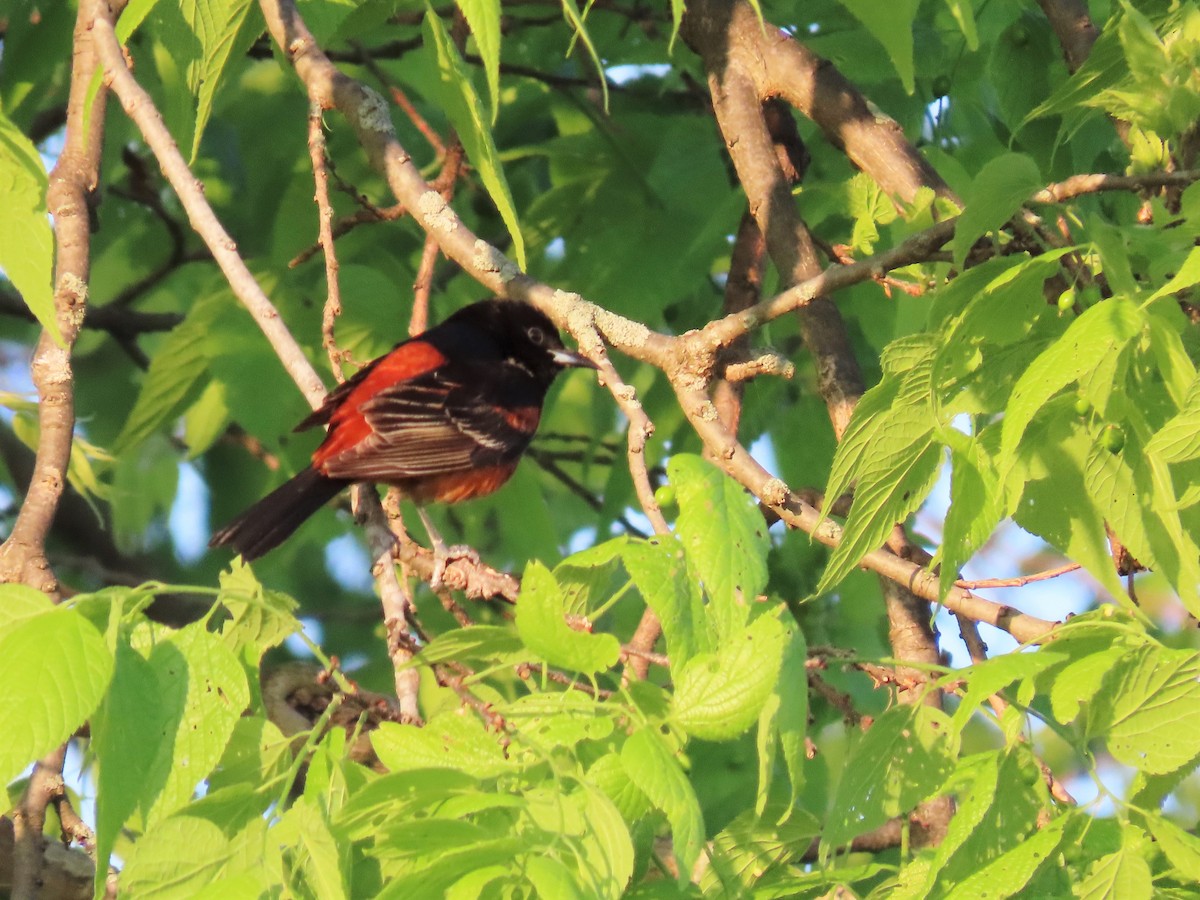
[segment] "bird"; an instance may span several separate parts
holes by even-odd
[[[295,432],[326,424],[327,435],[311,456],[311,464],[212,535],[210,547],[232,546],[246,562],[260,558],[286,540],[301,524],[344,489],[357,482],[372,482],[398,488],[416,504],[435,552],[434,585],[440,583],[450,553],[422,508],[432,502],[454,503],[494,493],[510,478],[538,428],[546,393],[560,371],[573,367],[598,368],[590,359],[565,347],[555,326],[545,314],[525,302],[489,299],[468,305],[426,331],[400,343],[327,394],[322,404],[296,426]]]

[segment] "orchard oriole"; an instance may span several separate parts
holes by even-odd
[[[231,545],[249,562],[276,547],[331,498],[356,481],[376,482],[399,488],[419,506],[435,501],[452,503],[492,493],[509,479],[537,429],[547,389],[563,367],[596,367],[590,360],[565,348],[553,323],[539,310],[521,302],[493,300],[468,305],[429,330],[402,343],[369,364],[327,395],[322,405],[296,427],[297,432],[322,423],[329,427],[309,466],[215,533],[209,546]],[[435,563],[435,579],[445,567],[445,546],[422,514],[436,551],[444,554]]]

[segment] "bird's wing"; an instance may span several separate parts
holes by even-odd
[[[496,379],[493,374],[469,371],[456,378],[441,369],[384,388],[358,407],[361,417],[348,418],[342,425],[335,419],[329,437],[314,456],[314,463],[327,477],[387,482],[405,478],[438,475],[515,459],[528,445],[540,417],[540,399],[523,386]]]

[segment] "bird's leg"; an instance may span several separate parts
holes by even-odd
[[[427,533],[434,556],[434,566],[430,581],[430,587],[435,591],[441,587],[446,568],[450,561],[460,559],[466,559],[477,565],[480,560],[477,552],[467,545],[456,545],[447,547],[439,532],[422,506],[418,505],[416,508]]]

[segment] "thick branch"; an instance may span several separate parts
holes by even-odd
[[[1037,0],[1056,36],[1062,49],[1069,71],[1073,73],[1083,65],[1099,35],[1098,31],[1092,20],[1086,4],[1083,0]]]

